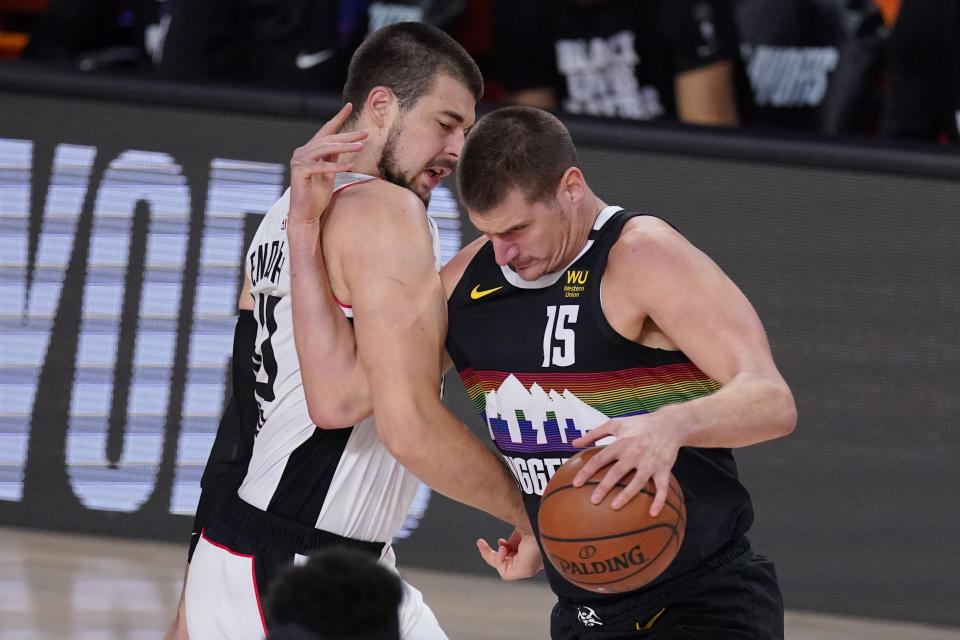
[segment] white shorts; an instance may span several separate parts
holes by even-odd
[[[235,552],[201,535],[192,559],[185,588],[185,603],[187,627],[190,638],[206,640],[262,640],[267,633],[261,604],[262,590],[257,584],[253,556]],[[448,640],[432,611],[424,602],[421,592],[402,580],[404,596],[400,609],[400,626],[402,640]],[[395,555],[392,547],[388,547],[380,562],[395,571]],[[305,556],[297,556],[298,561],[305,560]]]

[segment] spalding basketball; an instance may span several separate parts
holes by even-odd
[[[549,561],[563,577],[581,588],[600,593],[619,593],[634,590],[651,582],[668,567],[676,555],[683,540],[686,517],[683,494],[675,477],[671,474],[668,498],[658,517],[651,518],[649,510],[656,493],[652,478],[628,504],[618,510],[611,509],[610,504],[618,492],[624,488],[634,475],[633,471],[620,480],[598,506],[590,502],[591,494],[610,467],[601,468],[582,487],[573,487],[573,478],[588,460],[605,447],[600,446],[584,450],[568,460],[558,469],[546,486],[540,504],[538,517],[541,542]]]

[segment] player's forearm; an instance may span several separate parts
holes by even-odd
[[[322,427],[340,427],[352,425],[370,414],[372,408],[365,373],[357,358],[353,330],[333,296],[321,249],[318,222],[304,222],[291,217],[288,221],[288,238],[290,245],[291,300],[295,342],[309,411],[314,423]]]
[[[786,383],[777,376],[768,376],[741,372],[715,393],[687,402],[668,405],[650,415],[663,422],[665,428],[679,430],[680,446],[733,448],[747,446],[789,434],[795,427],[797,416],[794,398]]]
[[[404,410],[393,415],[385,409],[383,414],[377,413],[378,432],[391,454],[422,481],[436,491],[452,499],[483,511],[526,531],[531,530],[517,485],[503,463],[451,414],[437,402],[437,410],[420,412]]]

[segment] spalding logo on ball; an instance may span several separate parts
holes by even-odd
[[[546,486],[541,500],[538,517],[542,545],[550,562],[563,577],[581,588],[600,593],[619,593],[634,590],[651,582],[665,570],[674,559],[683,540],[686,517],[683,494],[675,477],[671,473],[668,499],[657,518],[650,518],[649,509],[657,492],[651,479],[627,505],[618,510],[609,507],[614,495],[628,484],[635,472],[624,476],[599,505],[590,503],[590,495],[611,466],[600,469],[582,487],[573,487],[573,478],[589,459],[605,447],[586,449],[572,457],[558,469]]]

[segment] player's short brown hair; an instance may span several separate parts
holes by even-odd
[[[521,189],[528,202],[548,201],[554,198],[562,175],[570,167],[579,166],[575,148],[568,130],[558,118],[540,109],[516,106],[499,109],[480,118],[467,137],[458,168],[458,190],[461,201],[470,211],[485,212],[500,204],[514,187]]]
[[[401,109],[410,110],[420,97],[431,91],[440,73],[444,73],[464,85],[478,101],[483,92],[483,79],[477,64],[460,44],[442,30],[427,24],[414,22],[402,22],[383,27],[372,34],[357,48],[351,59],[343,92],[344,102],[351,102],[354,106],[353,116],[359,114],[370,91],[376,86],[384,86],[390,89],[398,99]]]

